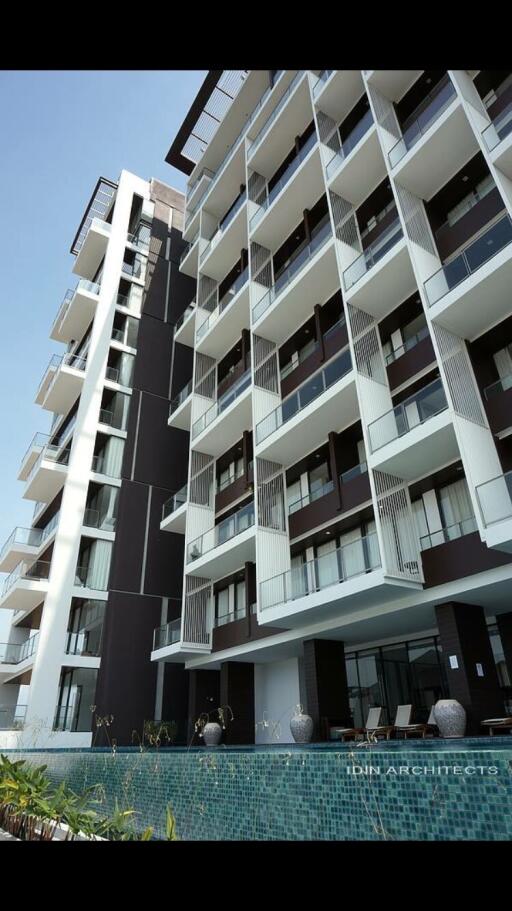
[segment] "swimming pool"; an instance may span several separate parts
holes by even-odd
[[[141,829],[152,824],[158,837],[164,837],[166,804],[172,803],[179,837],[185,840],[487,840],[510,840],[512,836],[512,735],[451,740],[386,741],[367,747],[336,743],[303,745],[285,744],[252,747],[172,748],[141,752],[135,748],[79,750],[48,750],[6,751],[10,756],[49,766],[47,772],[56,783],[65,780],[76,791],[93,784],[103,785],[106,811],[113,809],[116,796],[121,806],[134,806]]]

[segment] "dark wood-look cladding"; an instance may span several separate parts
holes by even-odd
[[[223,510],[236,501],[253,490],[253,485],[244,473],[232,483],[227,486],[215,495],[215,512],[217,513]]]
[[[395,389],[424,369],[431,365],[436,363],[436,358],[430,335],[417,343],[417,345],[405,352],[398,358],[387,365],[387,372],[390,389]]]
[[[346,482],[341,484],[341,492],[342,512],[347,512],[371,500],[371,490],[368,471],[363,473]]]
[[[212,640],[212,652],[220,651],[278,634],[284,632],[282,628],[276,629],[272,629],[261,626],[258,624],[256,615],[248,612],[246,617],[218,627],[214,628]]]
[[[362,238],[362,245],[364,251],[379,238],[398,218],[398,212],[396,206],[394,205],[369,233]]]
[[[226,744],[247,744],[254,743],[255,737],[254,663],[231,661],[222,663],[220,673],[220,706],[230,706],[233,717],[227,711],[226,716],[226,727],[223,739]]]
[[[340,485],[341,497],[341,510],[340,510],[337,488],[319,499],[315,500],[289,515],[289,528],[290,540],[297,538],[330,521],[337,518],[342,514],[358,507],[372,499],[368,473],[366,472]]]
[[[281,394],[283,399],[287,396],[320,368],[323,360],[321,347],[319,343],[315,350],[290,373],[285,378],[281,380]]]
[[[444,261],[461,246],[471,240],[488,222],[505,209],[502,197],[497,187],[487,194],[451,226],[445,224],[434,233],[440,259]]]
[[[495,434],[509,428],[512,424],[512,388],[497,393],[488,399],[483,399],[486,412],[491,430]]]
[[[324,348],[324,356],[326,361],[332,357],[332,356],[345,348],[348,343],[348,334],[346,324],[344,323],[337,326],[327,338],[324,336],[323,342]]]
[[[425,580],[425,588],[429,588],[508,564],[512,562],[512,554],[489,549],[481,540],[478,531],[422,551],[422,561]]]
[[[324,738],[322,719],[351,726],[352,722],[350,711],[344,649],[344,643],[340,641],[311,639],[304,642],[304,680],[307,712],[312,717],[314,724],[313,740],[317,741]]]

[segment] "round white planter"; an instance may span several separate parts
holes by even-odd
[[[310,743],[313,732],[313,720],[310,715],[302,714],[296,714],[290,718],[290,729],[295,742],[300,743]]]
[[[466,726],[466,711],[458,701],[451,699],[438,700],[434,707],[434,717],[442,737],[449,738],[464,737]]]
[[[205,745],[210,746],[215,746],[219,744],[222,736],[222,727],[217,723],[207,723],[204,727],[202,732]]]

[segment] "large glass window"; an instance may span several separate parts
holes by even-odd
[[[95,703],[95,698],[97,674],[97,669],[85,668],[70,668],[62,670],[59,696],[54,725],[55,730],[79,732],[91,731],[93,717],[92,708]]]
[[[101,645],[105,607],[105,602],[94,600],[75,600],[72,605],[68,628],[68,637],[66,650],[67,654],[97,657],[101,652]]]

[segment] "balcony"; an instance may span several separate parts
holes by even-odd
[[[101,261],[105,255],[108,244],[111,235],[112,225],[97,217],[93,217],[90,225],[74,264],[72,271],[85,279],[92,281],[99,268]]]
[[[171,401],[168,422],[168,426],[176,427],[190,432],[191,415],[192,409],[192,397],[193,383],[192,378],[181,391]]]
[[[512,470],[504,474],[477,486],[476,490],[485,529],[485,539],[488,547],[512,553]]]
[[[186,484],[166,501],[165,501],[162,507],[162,519],[160,525],[160,530],[184,534],[186,527],[186,509],[188,497],[188,487]]]
[[[0,601],[0,608],[12,610],[30,611],[43,601],[48,589],[48,581],[51,563],[47,561],[20,561],[4,581]]]
[[[420,537],[420,550],[425,551],[475,532],[478,530],[476,519],[472,516],[459,522],[443,527],[437,531],[431,533]]]
[[[359,206],[368,195],[368,191],[380,183],[386,175],[386,168],[375,124],[370,110],[368,110],[344,141],[341,148],[331,157],[326,166],[326,177],[329,189],[350,202],[355,207]]]
[[[66,414],[74,403],[81,392],[87,363],[87,358],[77,354],[69,353],[62,356],[53,356],[43,376],[34,401],[45,409],[60,414]]]
[[[254,502],[252,501],[229,516],[187,545],[186,564],[186,574],[201,576],[215,580],[220,579],[235,571],[246,562],[255,560],[255,524]]]
[[[185,247],[180,258],[180,272],[189,276],[195,279],[197,276],[199,258],[200,238],[199,228],[190,241]]]
[[[313,95],[315,106],[334,120],[338,124],[342,122],[350,112],[361,97],[364,87],[360,70],[324,70],[320,75],[317,81],[313,86]]]
[[[103,573],[95,574],[94,570],[88,565],[78,565],[75,570],[74,587],[87,590],[86,593],[80,592],[80,597],[90,597],[94,598],[94,594],[108,591],[108,578],[104,577]]]
[[[343,281],[347,300],[369,313],[379,320],[396,306],[396,300],[403,300],[411,294],[416,285],[406,241],[403,234],[399,218],[397,216],[382,232],[377,239],[360,254],[343,273]]]
[[[186,209],[189,210],[193,209],[197,201],[202,195],[199,190],[204,191],[209,187],[214,176],[214,172],[210,169],[203,167],[199,172],[191,184],[187,186],[186,193]]]
[[[389,152],[389,163],[398,182],[413,193],[423,199],[430,199],[434,193],[446,184],[468,159],[478,151],[478,145],[472,128],[450,77],[446,75],[433,89],[421,104],[419,113],[413,121],[408,120],[408,124],[402,136]]]
[[[390,592],[387,597],[396,597],[396,589],[392,585],[386,586],[385,578],[382,570],[377,535],[374,533],[336,549],[332,552],[277,575],[260,583],[259,622],[277,626],[295,627],[310,622],[320,622],[337,615],[344,609],[351,613],[359,608],[363,609],[382,600],[387,586]]]
[[[5,542],[0,552],[0,572],[6,572],[10,573],[19,562],[25,558],[35,557],[42,540],[42,529],[38,528],[28,528],[16,527]]]
[[[229,289],[222,296],[213,310],[196,330],[196,350],[217,359],[229,351],[240,337],[243,329],[248,327],[250,322],[249,296],[248,268],[246,267],[236,279]]]
[[[27,706],[25,705],[0,705],[0,731],[18,731],[23,729],[25,721]]]
[[[390,352],[386,357],[386,366],[390,389],[396,388],[429,366],[436,363],[436,358],[432,343],[428,326],[424,326],[416,333],[405,340],[402,345]]]
[[[486,146],[490,154],[491,161],[498,168],[510,179],[512,179],[512,89],[510,88],[503,92],[493,104],[489,114],[492,112],[492,123],[484,129],[482,135]]]
[[[285,158],[289,136],[300,135],[311,116],[311,108],[309,86],[305,71],[298,71],[279,101],[250,144],[248,151],[248,158],[251,169],[261,173],[268,172],[268,167]]]
[[[498,434],[510,427],[512,423],[512,374],[501,378],[484,389],[484,403],[491,430],[494,434]]]
[[[39,637],[39,632],[36,632],[22,643],[10,643],[0,644],[0,677],[7,677],[25,670],[33,663]],[[18,666],[23,664],[23,669]]]
[[[199,258],[200,272],[217,281],[221,281],[239,257],[241,248],[247,248],[247,193],[243,192],[238,198],[232,207],[219,224],[215,232],[203,250]]]
[[[181,344],[186,345],[190,347],[194,347],[194,341],[195,321],[194,317],[196,310],[196,303],[194,300],[180,316],[176,322],[174,330],[174,339]]]
[[[371,449],[370,466],[401,478],[413,480],[433,472],[437,468],[459,457],[459,452],[442,382],[439,377],[371,423],[368,428]]]
[[[249,228],[251,242],[256,242],[269,249],[275,249],[303,218],[304,211],[325,192],[324,180],[317,134],[313,132],[300,151],[290,163],[280,179],[272,188],[261,205],[254,204],[250,207],[254,210],[250,219]]]
[[[290,327],[299,326],[310,317],[315,301],[324,301],[331,297],[339,286],[339,275],[330,220],[327,216],[326,222],[321,223],[313,230],[311,240],[307,245],[298,247],[293,260],[277,277],[273,286],[268,289],[254,281],[251,286],[253,330],[264,337],[271,339],[279,345],[290,335]]]
[[[422,73],[420,70],[370,70],[365,72],[368,84],[375,87],[383,96],[391,101],[399,101],[413,85]]]
[[[236,443],[239,439],[243,430],[252,427],[252,399],[251,372],[249,368],[229,389],[223,396],[212,404],[192,425],[191,437],[194,447],[204,453],[218,457]]]
[[[510,288],[512,281],[512,221],[508,215],[504,215],[487,227],[457,255],[450,262],[446,263],[425,282],[424,287],[432,319],[461,337],[471,340],[493,325],[510,316]],[[481,306],[485,299],[485,307]]]
[[[153,641],[153,651],[157,651],[160,649],[179,643],[181,638],[181,617],[180,617],[161,626],[154,630]]]
[[[94,316],[99,298],[100,284],[81,279],[74,290],[68,289],[53,325],[50,337],[57,341],[67,343],[74,339],[80,339],[92,320]]]
[[[49,435],[38,432],[33,437],[21,462],[20,469],[18,475],[18,480],[25,481],[35,462],[50,439]]]
[[[47,503],[51,502],[64,485],[67,475],[67,468],[71,449],[58,445],[47,443],[36,460],[27,476],[23,494],[23,498]]]
[[[302,451],[304,446],[304,427],[307,426],[307,443],[310,450],[319,447],[332,429],[342,429],[341,425],[348,426],[357,419],[358,411],[356,389],[349,348],[340,353],[290,395],[275,409],[256,425],[256,455],[275,461],[287,467],[296,461],[298,452]]]

